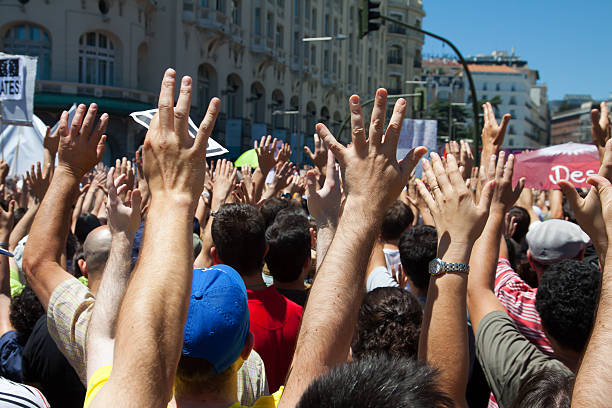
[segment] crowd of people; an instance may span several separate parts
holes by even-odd
[[[398,98],[387,121],[387,90],[378,89],[370,118],[365,118],[357,94],[348,99],[353,142],[342,146],[326,126],[317,123],[314,149],[303,148],[313,165],[298,168],[290,161],[291,147],[267,136],[255,143],[259,166],[236,168],[229,160],[206,161],[206,150],[220,107],[220,99],[213,98],[194,138],[187,132],[193,84],[189,76],[178,83],[175,70],[167,69],[161,83],[159,109],[134,160],[120,159],[110,169],[101,164],[109,116],[94,104],[78,106],[71,122],[63,111],[58,129],[44,137],[44,157],[22,179],[8,178],[9,166],[0,161],[0,247],[6,255],[0,255],[0,407],[390,407],[488,407],[517,408],[608,407],[606,390],[612,383],[612,304],[608,234],[612,234],[612,145],[607,107],[592,111],[593,139],[600,152],[600,173],[590,177],[588,192],[561,181],[560,190],[536,191],[513,182],[514,156],[501,150],[509,115],[497,121],[493,107],[485,103],[479,167],[468,142],[450,142],[442,155],[417,146],[399,163],[395,155],[407,101]],[[424,172],[414,176],[419,162]]]

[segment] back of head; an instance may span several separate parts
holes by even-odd
[[[400,237],[405,230],[410,227],[414,219],[414,215],[408,206],[401,201],[397,200],[386,210],[381,227],[381,236],[384,241],[394,241],[400,238]]]
[[[595,310],[598,302],[601,278],[601,272],[587,262],[575,260],[564,260],[548,267],[541,277],[536,297],[536,308],[541,317],[543,329],[560,345],[575,352],[582,352],[586,346],[594,321]]]
[[[311,255],[311,245],[310,224],[307,216],[300,212],[297,212],[290,209],[285,209],[278,214],[274,222],[266,231],[266,239],[269,248],[265,258],[268,267],[275,281],[284,282],[293,282],[299,278],[304,266]]]
[[[574,382],[574,376],[564,371],[546,368],[536,373],[524,382],[519,390],[515,400],[512,405],[512,408],[570,408],[572,391]]]
[[[375,408],[379,407],[414,408],[447,408],[454,407],[454,403],[437,385],[437,370],[413,359],[401,358],[392,358],[382,355],[377,356],[368,356],[354,362],[335,367],[312,382],[302,396],[297,406],[301,408],[311,407],[336,408]]]
[[[224,263],[232,267],[242,275],[246,276],[261,273],[266,248],[265,231],[265,226],[263,218],[259,211],[251,205],[238,203],[223,204],[214,216],[211,229],[213,241],[219,257]]]
[[[551,219],[533,226],[529,230],[526,236],[529,249],[529,254],[532,260],[543,266],[550,265],[565,259],[572,259],[577,257],[585,248],[590,239],[586,233],[577,225],[568,221],[556,219]]]
[[[291,203],[290,204],[290,200],[278,197],[274,197],[265,201],[261,208],[261,212],[264,219],[266,230],[273,223],[277,215],[280,211],[289,207]]]
[[[103,271],[110,252],[111,242],[111,234],[108,226],[102,226],[95,229],[89,233],[83,244],[83,257],[87,264],[87,268],[88,276],[93,279],[101,277]]]
[[[420,225],[412,228],[402,235],[399,242],[400,257],[403,269],[416,287],[422,290],[427,290],[430,278],[429,271],[429,263],[437,256],[437,233],[434,227],[424,225]]]
[[[95,229],[102,225],[99,220],[95,215],[90,213],[80,214],[77,220],[75,227],[75,234],[82,245],[90,232]]]
[[[514,217],[516,224],[516,228],[512,237],[518,244],[525,237],[529,229],[530,222],[530,218],[529,214],[526,209],[516,206],[511,208],[509,212],[510,218]]]
[[[17,333],[25,339],[29,338],[38,319],[45,314],[43,307],[33,290],[30,286],[26,286],[20,294],[16,296],[11,300],[9,316],[10,321]]]
[[[246,288],[239,274],[228,265],[217,265],[207,269],[194,269],[189,307],[184,329],[184,342],[175,381],[177,396],[219,390],[231,380],[235,384],[234,372],[232,368],[236,366],[249,338],[250,323]]]
[[[358,359],[379,353],[384,353],[391,357],[416,357],[418,349],[418,344],[423,313],[419,302],[412,293],[403,289],[391,287],[382,287],[367,293],[360,308],[358,320],[352,343],[353,358]]]

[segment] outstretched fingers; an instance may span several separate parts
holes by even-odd
[[[317,133],[321,136],[326,144],[342,166],[345,166],[344,159],[344,152],[346,148],[336,140],[336,139],[327,127],[323,124],[319,123],[316,126]]]
[[[349,99],[349,106],[351,118],[352,142],[357,150],[360,152],[365,152],[367,144],[361,104],[359,95],[352,95]],[[323,139],[327,144],[331,148],[324,135],[321,135],[321,132],[317,131],[317,133],[323,137]]]
[[[383,88],[379,88],[376,92],[374,104],[371,117],[368,138],[369,145],[377,148],[381,145],[385,129],[384,130],[387,104],[387,91]]]
[[[210,102],[206,113],[199,127],[194,143],[194,148],[201,152],[205,156],[209,138],[211,134],[215,124],[220,108],[220,99],[215,97]]]
[[[414,170],[419,162],[424,156],[428,151],[426,147],[420,146],[411,150],[399,163],[400,170],[402,174],[403,180],[409,180]]]
[[[405,99],[401,98],[396,101],[392,115],[385,133],[384,140],[384,146],[387,153],[390,154],[395,155],[397,150],[397,146],[400,135],[402,124],[403,119],[406,111],[407,105]]]
[[[184,76],[181,80],[179,94],[176,106],[174,110],[174,128],[182,142],[187,142],[190,138],[188,130],[189,126],[189,115],[191,106],[192,88],[192,78],[188,76]]]
[[[174,130],[174,99],[175,91],[176,73],[174,69],[169,68],[165,71],[161,86],[158,104],[158,114],[161,128],[173,132]]]

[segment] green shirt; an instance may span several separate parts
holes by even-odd
[[[480,323],[476,333],[476,353],[488,382],[500,408],[510,408],[522,384],[534,374],[545,368],[559,370],[572,374],[570,370],[559,361],[543,353],[519,332],[513,320],[503,311],[493,311],[485,316]]]

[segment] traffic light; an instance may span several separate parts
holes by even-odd
[[[360,0],[359,15],[359,37],[360,39],[367,35],[370,32],[375,31],[379,29],[381,24],[380,22],[371,21],[380,18],[380,10],[377,9],[381,6],[379,1],[364,0]]]
[[[422,87],[419,87],[415,89],[415,93],[419,95],[414,96],[414,111],[417,112],[422,112],[425,110],[426,104],[426,98],[427,92],[426,88]]]

